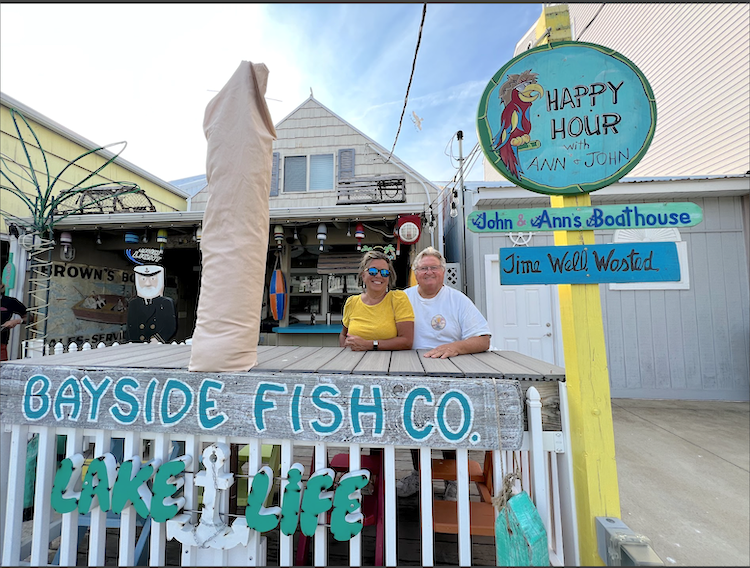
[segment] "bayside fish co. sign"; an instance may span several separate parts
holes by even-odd
[[[515,57],[498,71],[486,87],[479,104],[477,120],[478,137],[486,158],[504,177],[523,188],[549,195],[586,193],[610,185],[628,173],[646,153],[656,129],[656,106],[653,93],[645,77],[635,65],[621,54],[600,45],[582,42],[559,42],[534,48]]]
[[[634,229],[644,229],[694,226],[701,222],[703,217],[701,208],[693,202],[682,203],[654,203],[554,208],[540,208],[474,211],[468,216],[467,225],[472,232],[480,233],[511,232],[515,231],[533,232],[568,230],[617,229],[629,228]]]
[[[649,243],[587,245],[558,247],[520,247],[499,249],[501,285],[553,284],[580,284],[679,281],[681,276],[676,244],[672,242],[655,242]]]
[[[523,421],[520,387],[516,381],[460,378],[405,377],[297,374],[203,374],[180,371],[147,371],[135,374],[133,369],[84,370],[71,367],[36,367],[32,365],[9,365],[4,369],[2,406],[3,422],[66,427],[163,432],[175,430],[187,434],[218,433],[229,436],[386,445],[452,447],[513,450],[519,447],[522,439]]]
[[[143,465],[137,455],[119,465],[111,452],[91,461],[87,469],[80,490],[75,490],[84,462],[82,454],[63,459],[55,477],[51,497],[51,507],[60,514],[76,512],[89,513],[95,508],[120,513],[131,505],[142,518],[150,517],[157,523],[167,523],[167,537],[188,545],[203,548],[229,549],[247,545],[251,531],[263,533],[279,527],[283,534],[292,535],[299,529],[307,536],[314,536],[320,514],[331,511],[331,532],[336,540],[347,541],[362,531],[361,490],[369,483],[370,473],[366,468],[348,472],[341,477],[334,490],[335,473],[331,468],[318,469],[303,483],[304,466],[296,462],[284,475],[288,482],[283,489],[282,506],[264,507],[273,485],[273,471],[265,465],[252,477],[244,517],[237,518],[230,526],[221,519],[218,507],[222,493],[234,484],[234,475],[223,471],[231,450],[225,444],[215,443],[204,449],[202,457],[203,469],[195,475],[195,485],[204,489],[203,504],[198,524],[191,523],[191,514],[181,513],[186,502],[185,496],[173,497],[184,484],[182,475],[193,463],[193,457],[186,455],[162,464],[158,459]],[[146,484],[152,480],[151,488]]]

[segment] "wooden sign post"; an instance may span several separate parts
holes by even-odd
[[[572,456],[581,565],[604,565],[598,554],[594,520],[596,516],[621,517],[620,506],[606,348],[603,326],[599,284],[558,284],[558,290],[569,408]],[[553,234],[556,246],[594,244],[594,231],[557,231]],[[590,206],[590,195],[583,194],[576,196],[550,196],[551,207]]]
[[[544,45],[527,51],[514,58],[499,70],[488,84],[480,101],[477,120],[479,140],[488,161],[506,178],[521,187],[550,196],[552,208],[591,207],[590,192],[610,185],[628,173],[646,153],[656,128],[656,106],[653,93],[646,79],[634,64],[618,53],[600,45],[569,41]],[[604,565],[598,553],[595,516],[620,517],[620,510],[607,360],[598,283],[572,284],[558,283],[568,395],[573,468],[581,565]],[[584,225],[578,230],[554,231],[556,247],[594,245],[594,232]],[[498,216],[494,226],[504,225]]]

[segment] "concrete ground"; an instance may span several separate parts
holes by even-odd
[[[750,404],[745,402],[715,402],[615,399],[612,403],[622,520],[633,530],[651,539],[655,550],[666,565],[705,566],[750,566]]]

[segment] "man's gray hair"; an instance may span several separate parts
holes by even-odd
[[[446,262],[444,258],[440,252],[436,249],[430,246],[429,246],[417,254],[412,264],[412,270],[416,270],[418,268],[421,261],[423,257],[428,256],[434,257],[439,260],[440,264],[443,269],[446,269]]]

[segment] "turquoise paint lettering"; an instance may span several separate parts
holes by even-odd
[[[140,409],[138,400],[133,394],[126,390],[126,388],[138,390],[139,386],[138,382],[132,377],[121,377],[114,386],[114,397],[117,403],[109,408],[109,412],[116,421],[122,424],[132,424],[137,419]],[[130,408],[127,413],[124,412],[121,403],[126,405]]]
[[[430,390],[425,387],[416,387],[408,394],[403,407],[403,423],[405,430],[414,440],[419,441],[424,440],[430,436],[434,427],[430,422],[426,422],[424,426],[420,429],[414,425],[414,406],[417,399],[419,398],[423,399],[426,405],[433,405],[433,396]]]
[[[281,515],[280,529],[283,534],[288,535],[292,535],[296,532],[299,521],[302,490],[302,476],[304,472],[304,467],[298,463],[294,463],[288,471],[287,476],[288,481],[283,490],[282,508]]]
[[[150,424],[154,422],[153,411],[153,403],[155,390],[159,383],[154,377],[149,384],[146,391],[146,397],[144,405],[144,420],[146,424]]]
[[[84,376],[81,382],[84,387],[91,397],[91,402],[88,420],[90,422],[96,422],[98,418],[100,399],[106,392],[113,381],[108,377],[106,377],[96,386],[92,383],[88,376]]]
[[[333,507],[331,514],[331,533],[337,541],[347,541],[361,532],[363,527],[364,515],[362,514],[361,489],[368,484],[370,475],[368,470],[360,470],[358,471],[351,471],[341,477],[334,496]]]
[[[437,422],[439,430],[444,439],[450,442],[458,442],[464,439],[468,434],[471,428],[473,421],[473,409],[470,401],[465,394],[459,391],[447,391],[441,398],[438,404],[437,417]],[[451,430],[446,421],[445,413],[448,405],[452,401],[456,401],[461,409],[462,413],[461,420],[461,426],[455,431]]]
[[[79,381],[75,377],[70,376],[61,384],[55,397],[54,406],[54,417],[59,421],[64,418],[62,411],[63,407],[70,406],[72,409],[68,419],[77,421],[80,415],[81,409],[81,394]],[[65,393],[69,388],[71,392],[69,395]]]
[[[209,411],[212,411],[216,406],[216,401],[210,397],[210,391],[215,390],[222,393],[224,387],[224,383],[210,379],[205,379],[201,384],[199,391],[199,411],[198,418],[199,424],[203,429],[211,430],[216,428],[225,422],[228,418],[224,412],[220,412],[213,416],[209,416]]]
[[[136,457],[121,464],[118,471],[112,494],[112,511],[119,514],[127,507],[128,503],[132,503],[138,515],[144,518],[148,517],[151,506],[152,495],[146,484],[153,474],[154,468],[153,463],[149,463],[142,468],[140,459]]]
[[[98,507],[103,511],[109,511],[110,507],[110,493],[115,481],[115,474],[117,465],[114,457],[110,452],[91,461],[88,467],[83,483],[78,505],[78,509],[80,513],[89,513],[94,507]]]
[[[150,512],[153,520],[157,522],[163,522],[174,517],[184,505],[185,501],[185,497],[173,498],[173,496],[184,484],[184,480],[181,476],[178,480],[176,476],[183,472],[186,468],[186,464],[192,461],[190,456],[181,456],[183,457],[168,462],[159,467],[154,478],[152,490],[153,494],[152,504]]]
[[[269,383],[263,382],[258,385],[256,392],[253,412],[254,414],[255,426],[259,433],[266,430],[264,418],[265,411],[274,410],[277,406],[275,401],[270,401],[265,399],[265,392],[274,392],[284,394],[287,392],[286,385],[275,383]]]
[[[318,515],[331,509],[332,503],[333,491],[326,491],[331,488],[334,482],[335,473],[330,467],[313,472],[310,476],[302,497],[300,519],[300,528],[302,533],[309,537],[313,536],[318,524]]]
[[[248,494],[245,515],[247,525],[251,530],[255,530],[261,533],[269,531],[275,528],[279,523],[281,511],[281,507],[271,507],[267,508],[263,506],[271,490],[273,482],[273,471],[267,466],[263,466],[260,471],[252,477],[252,483]]]
[[[376,385],[371,385],[371,395],[374,401],[371,405],[361,403],[360,399],[363,387],[358,385],[352,388],[350,411],[350,416],[353,433],[360,436],[363,432],[361,424],[361,414],[374,414],[375,416],[373,431],[373,436],[381,436],[383,433],[384,415],[382,400],[382,390],[380,386]]]
[[[161,395],[160,416],[162,424],[167,425],[171,425],[179,423],[190,410],[193,405],[193,393],[191,388],[180,380],[170,378],[167,381]],[[183,398],[182,407],[173,414],[169,414],[169,404],[172,391],[177,391],[183,394]]]
[[[35,375],[30,378],[26,382],[22,408],[24,416],[29,420],[39,420],[45,417],[49,412],[51,405],[49,394],[48,395],[51,384],[49,378],[43,375]],[[37,384],[39,388],[35,391]],[[38,406],[34,408],[36,402]]]
[[[301,399],[304,389],[304,385],[298,384],[294,387],[290,410],[290,415],[292,430],[293,433],[297,434],[302,432],[303,430],[301,422],[300,407]]]
[[[55,474],[51,496],[50,504],[55,511],[61,514],[69,513],[77,509],[80,495],[80,491],[74,491],[74,488],[80,476],[81,467],[85,461],[81,454],[76,454],[70,458],[66,458],[61,461],[60,467]]]
[[[329,412],[333,415],[330,424],[324,424],[317,419],[310,420],[310,425],[315,432],[322,435],[330,434],[337,431],[341,426],[343,422],[343,412],[340,406],[334,402],[329,401],[322,399],[322,395],[339,396],[341,391],[335,386],[331,385],[316,385],[313,389],[311,399],[312,404],[321,410]]]

